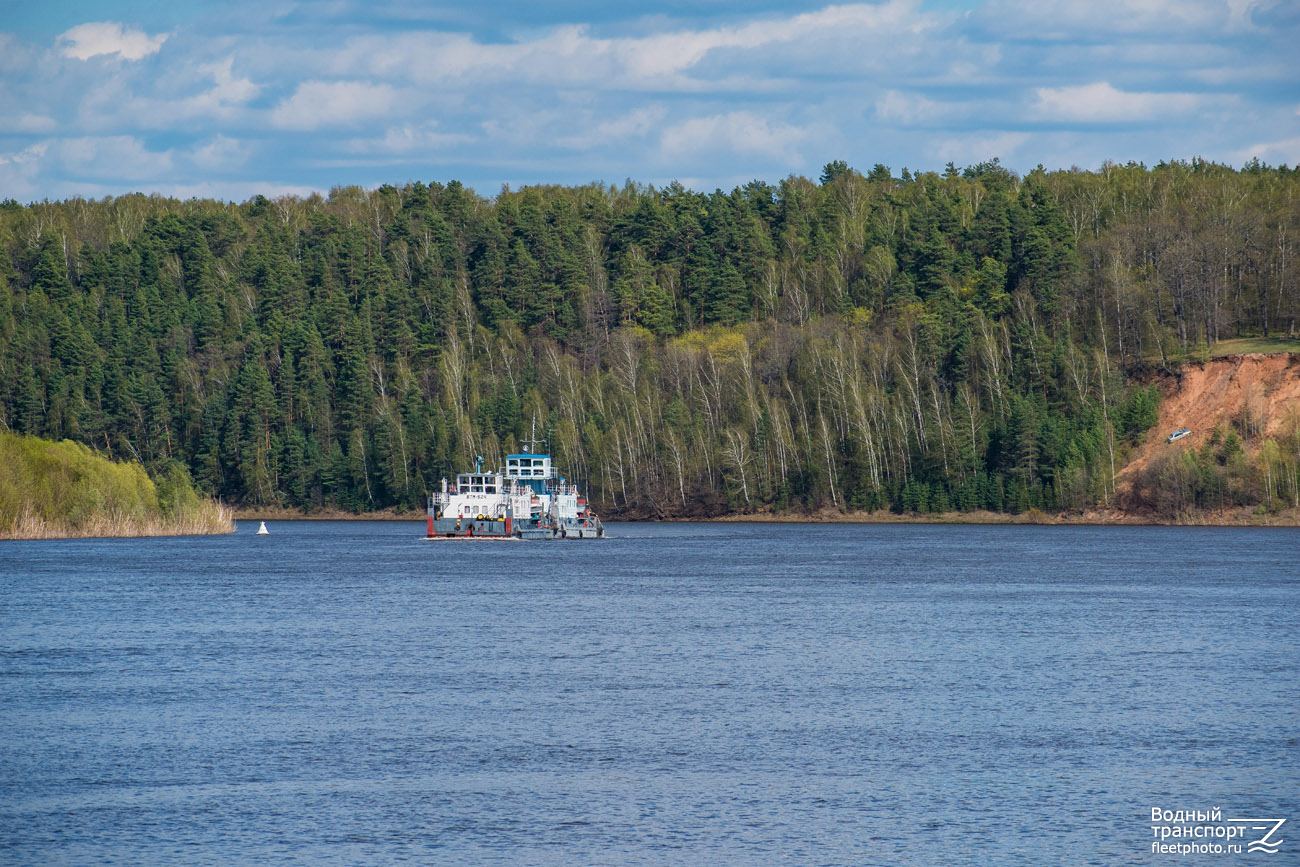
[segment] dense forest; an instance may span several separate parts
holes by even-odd
[[[671,186],[530,187],[485,198],[456,183],[334,189],[328,197],[253,199],[240,204],[143,196],[0,205],[0,430],[75,441],[152,466],[181,462],[201,489],[232,503],[303,508],[419,508],[441,477],[519,448],[533,429],[606,514],[669,516],[777,509],[1064,510],[1116,504],[1115,476],[1127,449],[1155,423],[1159,397],[1148,377],[1240,335],[1294,335],[1300,311],[1295,254],[1300,228],[1300,172],[1253,163],[1239,171],[1204,161],[1014,175],[995,161],[936,174],[828,164],[817,182],[800,176],[707,194]],[[1204,456],[1201,487],[1174,478],[1197,504],[1198,489],[1249,504],[1288,500],[1299,485],[1295,437],[1273,445],[1268,471],[1231,449]]]

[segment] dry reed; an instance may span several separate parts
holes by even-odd
[[[232,511],[217,501],[198,496],[184,467],[178,464],[157,466],[158,484],[139,463],[110,461],[81,444],[65,441],[57,443],[0,431],[0,539],[38,539],[88,537],[127,537],[231,533],[235,528]]]
[[[186,514],[168,518],[157,516],[145,518],[120,512],[114,509],[89,516],[76,526],[45,519],[28,503],[10,526],[0,528],[0,540],[30,540],[68,538],[174,536],[187,535],[208,535],[233,533],[236,529],[231,510],[219,502],[208,500]]]

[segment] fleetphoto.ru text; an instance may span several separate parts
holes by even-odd
[[[1232,855],[1258,853],[1277,854],[1285,841],[1281,836],[1281,829],[1287,820],[1283,818],[1265,818],[1223,817],[1222,809],[1217,807],[1206,810],[1166,810],[1152,806],[1150,816],[1152,835],[1151,852],[1155,854],[1182,855]]]

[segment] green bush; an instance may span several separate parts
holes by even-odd
[[[112,462],[83,445],[66,440],[58,443],[21,435],[0,432],[0,536],[115,535],[140,535],[168,531],[168,521],[174,528],[184,521],[207,520],[206,511],[219,507],[200,498],[194,490],[188,473],[180,462],[170,461],[156,466],[157,484],[139,463]]]

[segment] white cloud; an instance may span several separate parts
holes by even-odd
[[[1138,122],[1169,115],[1186,113],[1196,109],[1201,100],[1196,94],[1182,93],[1130,92],[1118,90],[1106,81],[1091,84],[1053,88],[1044,87],[1036,89],[1036,102],[1031,108],[1032,117],[1037,120],[1053,120],[1089,123],[1124,122]]]
[[[216,103],[225,105],[245,103],[255,98],[260,91],[260,87],[248,79],[235,77],[232,70],[234,59],[232,55],[221,61],[199,67],[199,71],[212,77],[215,86],[205,94]]]
[[[888,90],[875,102],[875,112],[878,118],[887,123],[900,124],[905,126],[924,125],[940,119],[952,119],[955,113],[965,114],[962,107],[933,101],[917,93],[906,93],[896,90]]]
[[[246,163],[247,145],[221,136],[187,153],[149,151],[142,142],[127,136],[48,139],[14,153],[0,153],[0,198],[11,197],[27,201],[49,197],[118,195],[137,190],[182,198],[196,197],[243,201],[259,193],[272,197],[284,195],[307,196],[319,190],[309,185],[292,185],[257,179],[195,180],[175,169],[189,163],[202,172],[236,169]]]
[[[1268,142],[1261,142],[1240,150],[1236,153],[1234,162],[1241,164],[1256,157],[1266,163],[1274,165],[1287,164],[1294,167],[1300,165],[1300,136],[1292,138]]]
[[[1223,0],[1058,0],[1048,3],[1037,0],[990,0],[971,13],[994,35],[1006,32],[1007,22],[1015,22],[1015,33],[1046,39],[1076,42],[1085,38],[1098,39],[1110,34],[1160,34],[1166,36],[1194,33],[1207,34],[1245,26],[1245,19],[1235,14]]]
[[[1246,91],[1274,83],[1289,87],[1295,79],[1294,62],[1289,59],[1279,60],[1265,56],[1261,58],[1254,57],[1248,58],[1242,57],[1221,66],[1198,68],[1188,72],[1190,80],[1215,88],[1225,88],[1230,87]]]
[[[466,134],[452,133],[440,133],[434,128],[419,128],[410,126],[390,127],[382,138],[353,138],[343,144],[343,149],[348,152],[360,154],[432,154],[453,146],[474,143],[475,138]]]
[[[12,135],[0,165],[0,192],[28,190],[38,198],[74,189],[198,189],[204,178],[292,177],[325,189],[339,183],[374,183],[446,171],[477,187],[604,177],[693,178],[707,188],[736,177],[778,178],[834,159],[920,168],[999,157],[1021,172],[1033,166],[1202,156],[1237,164],[1257,152],[1270,162],[1295,160],[1294,51],[1300,31],[1283,0],[983,0],[970,12],[923,0],[854,2],[796,11],[724,11],[713,3],[674,19],[605,11],[588,23],[542,24],[500,41],[445,28],[474,19],[467,13],[435,9],[408,27],[393,28],[395,11],[370,19],[353,0],[329,8],[287,0],[235,0],[224,20],[208,16],[202,32],[186,28],[154,36],[152,22],[84,24],[35,43],[0,33],[0,113]],[[168,150],[155,151],[151,130],[165,130]],[[45,152],[18,150],[40,140]]]
[[[1016,132],[989,132],[985,131],[947,139],[939,143],[933,152],[940,163],[951,161],[959,165],[970,165],[997,157],[1005,164],[1014,164],[1012,158],[1030,139],[1029,134]]]
[[[302,198],[325,191],[308,186],[284,184],[272,181],[246,180],[235,181],[206,181],[195,183],[164,183],[148,191],[183,199],[194,198],[241,202],[260,194],[272,199],[287,196]]]
[[[560,137],[555,140],[558,146],[575,150],[590,150],[633,139],[643,139],[660,128],[669,111],[661,103],[641,107],[618,117],[598,123],[576,134]]]
[[[28,113],[23,113],[11,121],[11,131],[19,133],[47,133],[53,131],[57,125],[54,119],[47,116]]]
[[[250,80],[233,74],[233,56],[212,63],[189,65],[161,81],[149,76],[147,81],[141,81],[142,76],[133,70],[113,70],[111,74],[100,75],[80,93],[78,120],[82,131],[136,131],[146,129],[182,129],[196,133],[219,132],[227,128],[235,121],[246,120],[252,111],[247,105],[261,93],[261,87]]]
[[[191,150],[188,155],[189,160],[198,168],[207,171],[231,171],[242,167],[248,160],[251,155],[251,148],[247,143],[218,134],[215,138]]]
[[[757,50],[778,44],[851,36],[860,38],[872,34],[886,33],[899,35],[921,32],[933,24],[933,19],[919,13],[919,4],[913,0],[891,0],[883,4],[857,4],[829,6],[817,11],[788,17],[757,21],[737,27],[722,27],[709,30],[687,31],[629,39],[613,40],[604,43],[632,75],[639,77],[667,76],[697,65],[711,52],[723,49]]]
[[[525,162],[541,153],[549,153],[550,145],[571,134],[576,124],[576,113],[559,108],[535,106],[533,111],[509,112],[490,111],[488,115],[478,126],[478,138],[496,154],[508,150],[524,156]]]
[[[213,79],[213,87],[184,99],[168,101],[134,100],[131,105],[146,124],[166,126],[189,118],[210,116],[227,119],[238,109],[257,97],[261,90],[260,86],[245,78],[237,78],[232,72],[234,57],[228,57],[221,61],[198,66],[198,72]]]
[[[1253,28],[1254,26],[1251,15],[1256,8],[1268,8],[1275,5],[1276,0],[1225,0],[1230,11],[1229,20],[1239,28]]]
[[[0,153],[0,198],[12,198],[22,200],[34,200],[42,195],[38,181],[38,176],[43,159],[48,149],[48,143],[38,143],[15,153]]]
[[[337,126],[354,126],[364,121],[391,115],[397,107],[400,93],[389,84],[374,84],[358,81],[307,81],[300,84],[292,96],[280,102],[271,113],[271,123],[278,128],[296,130],[309,130]]]
[[[70,138],[51,141],[51,154],[65,171],[78,176],[117,179],[134,182],[168,176],[172,173],[173,161],[171,150],[158,152],[148,150],[144,143],[134,136],[114,136]]]
[[[31,46],[18,40],[13,34],[0,32],[0,73],[9,78],[27,71],[33,64],[36,53]]]
[[[65,56],[85,60],[95,56],[116,54],[127,60],[136,61],[158,52],[169,35],[164,33],[150,37],[140,29],[124,26],[116,21],[83,23],[66,31],[57,38],[56,42]]]
[[[8,196],[39,197],[77,193],[86,183],[107,185],[116,190],[171,175],[173,165],[171,151],[150,152],[141,141],[129,136],[108,136],[44,140],[14,154],[0,154],[0,195]]]
[[[802,165],[804,159],[795,148],[809,136],[805,130],[788,124],[774,124],[762,117],[746,110],[708,117],[694,118],[666,129],[661,138],[661,147],[665,156],[672,159],[692,156],[698,153],[717,152],[763,156],[783,161],[792,166]]]
[[[756,80],[771,79],[782,63],[793,62],[819,74],[836,69],[888,68],[924,42],[924,34],[938,26],[938,19],[920,11],[918,0],[890,0],[882,4],[833,5],[813,12],[758,20],[734,26],[679,30],[627,37],[597,37],[584,25],[561,25],[531,39],[506,44],[482,43],[467,35],[430,32],[355,37],[340,50],[320,52],[312,60],[327,75],[408,79],[419,83],[474,82],[542,83],[558,87],[578,85],[631,90],[699,90],[701,79],[728,89],[753,89]],[[729,67],[739,59],[761,67],[752,75],[743,75]],[[721,73],[701,68],[716,57],[724,65]]]
[[[7,154],[0,154],[0,165],[24,165],[35,164],[48,150],[48,142],[42,142],[28,147],[19,152]]]

